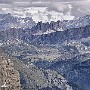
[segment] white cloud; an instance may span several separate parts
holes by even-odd
[[[72,9],[72,15],[75,15],[76,17],[79,16],[89,13],[90,13],[90,0],[0,0],[0,12],[3,12],[3,9],[1,8],[6,8],[10,9],[5,12],[8,12],[10,10],[15,10],[11,12],[19,12],[14,8],[22,8],[18,11],[21,12],[27,12],[23,10],[25,10],[25,8],[38,7],[47,7],[48,11],[54,11],[59,13],[63,13],[66,14],[68,12],[69,8],[68,9],[68,4],[71,4],[73,8]],[[42,12],[42,9],[41,10]]]

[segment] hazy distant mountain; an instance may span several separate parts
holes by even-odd
[[[35,22],[32,20],[33,19],[28,17],[24,18],[20,18],[12,16],[9,12],[8,14],[0,14],[0,28],[1,32],[3,30],[5,30],[13,28],[28,28],[26,27],[30,28],[35,25]]]

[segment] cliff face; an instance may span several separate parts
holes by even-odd
[[[21,90],[21,88],[19,76],[19,72],[18,71],[14,69],[14,66],[10,59],[8,59],[4,57],[3,56],[0,51],[1,56],[0,54],[0,90]]]
[[[43,45],[48,44],[55,44],[60,43],[60,44],[64,42],[65,41],[75,40],[79,40],[83,38],[86,38],[90,36],[90,25],[88,25],[88,26],[76,28],[70,29],[68,29],[64,31],[57,31],[52,33],[39,35],[32,35],[32,38],[30,38],[30,41],[34,43],[41,44],[45,44]],[[26,38],[25,39],[26,41]]]

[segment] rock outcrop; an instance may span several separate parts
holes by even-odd
[[[19,76],[19,72],[18,71],[14,69],[14,66],[10,59],[4,58],[3,55],[0,55],[0,90],[21,90],[20,80]]]

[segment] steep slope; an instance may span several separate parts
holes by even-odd
[[[68,29],[64,31],[58,31],[47,34],[37,35],[33,35],[29,37],[27,35],[26,39],[24,35],[22,39],[26,41],[27,41],[29,38],[30,42],[37,44],[55,44],[60,43],[60,44],[64,42],[64,41],[77,40],[84,38],[86,38],[90,36],[90,25],[88,25],[88,26],[76,28]]]
[[[19,71],[20,75],[20,79],[21,85],[23,90],[31,90],[29,89],[33,90],[37,90],[41,89],[43,90],[43,88],[48,88],[46,87],[55,88],[59,88],[61,90],[73,90],[71,86],[70,87],[66,79],[58,73],[56,71],[50,70],[45,70],[37,68],[34,64],[29,64],[31,63],[25,64],[19,60],[17,60],[13,57],[9,55],[9,58],[2,50],[2,57],[9,59],[9,60],[10,61],[6,62],[7,63],[11,61],[10,60],[15,64],[13,65],[15,69]],[[14,75],[17,75],[16,73],[14,74],[14,71],[13,73]],[[13,78],[12,74],[11,77],[12,78]],[[12,65],[12,63],[9,64]],[[17,82],[16,86],[18,84]],[[15,89],[18,90],[20,89]],[[5,62],[3,63],[5,64]],[[12,90],[14,90],[13,88]],[[15,83],[15,80],[14,81]],[[19,83],[19,80],[18,81]]]
[[[23,90],[21,88],[20,79],[19,72],[16,70],[15,69],[13,64],[11,60],[4,56],[5,55],[0,48],[0,90]]]

